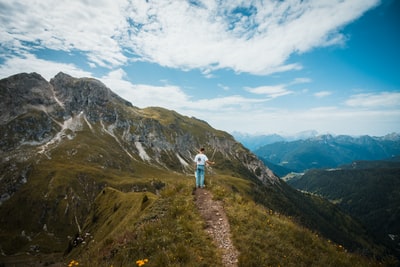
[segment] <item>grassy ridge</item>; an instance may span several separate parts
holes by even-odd
[[[146,266],[220,266],[221,258],[220,253],[204,230],[204,225],[194,205],[192,192],[193,186],[192,179],[182,177],[170,180],[158,196],[148,193],[123,193],[110,188],[98,196],[86,224],[85,231],[108,233],[100,238],[94,235],[93,240],[73,250],[66,260],[76,259],[84,265],[109,266],[123,266],[132,265],[139,259],[148,259]],[[223,175],[209,176],[208,184],[216,199],[223,201],[230,222],[233,241],[240,253],[239,266],[383,266],[377,262],[356,254],[349,253],[343,245],[337,244],[298,224],[291,218],[255,203],[249,193],[253,184],[247,180]],[[119,218],[124,213],[124,219]],[[96,216],[96,222],[91,221]],[[117,228],[114,221],[117,221]]]
[[[180,181],[169,184],[158,196],[150,193],[125,193],[109,188],[104,191],[97,197],[94,208],[89,215],[84,230],[95,234],[89,242],[74,249],[68,256],[68,260],[75,259],[85,266],[133,266],[138,259],[149,259],[147,266],[221,266],[221,257],[218,250],[203,230],[204,224],[194,205],[192,191],[193,181],[181,176]],[[92,218],[96,218],[94,223]]]

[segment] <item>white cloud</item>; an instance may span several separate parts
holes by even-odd
[[[267,99],[271,99],[287,95],[293,94],[296,92],[287,89],[287,87],[293,86],[294,85],[307,83],[311,82],[311,79],[302,77],[304,78],[296,78],[292,81],[285,84],[269,85],[254,87],[245,87],[244,89],[249,92],[255,94],[264,95]],[[307,89],[303,89],[302,91],[303,93],[307,91]]]
[[[335,1],[251,1],[246,2],[240,1],[205,1],[199,6],[180,1],[151,1],[133,6],[130,16],[134,23],[141,25],[127,37],[125,45],[131,48],[143,58],[149,61],[156,62],[164,66],[186,68],[205,68],[209,69],[230,68],[238,72],[247,72],[255,74],[266,74],[302,68],[298,63],[288,64],[284,63],[291,54],[306,52],[315,47],[332,45],[344,42],[344,38],[338,31],[342,26],[359,17],[367,10],[377,4],[378,0],[369,0],[345,1],[337,0]],[[239,11],[238,7],[242,8],[243,12]]]
[[[400,107],[400,92],[383,92],[379,93],[373,93],[359,94],[351,96],[345,103],[347,106],[354,107],[363,107],[367,108],[384,107],[390,108],[391,107]]]
[[[252,110],[256,108],[258,103],[262,103],[266,101],[265,99],[249,98],[244,97],[239,95],[233,95],[229,96],[221,97],[210,99],[204,99],[198,100],[194,102],[192,108],[193,110],[202,111],[203,113],[207,113],[211,111],[216,112],[223,114],[225,112],[229,112],[237,110],[243,111],[247,113]]]
[[[91,73],[80,69],[72,64],[58,63],[56,62],[39,59],[34,55],[27,53],[23,55],[19,56],[12,56],[7,58],[4,63],[0,65],[0,78],[4,78],[18,73],[25,72],[29,73],[34,72],[38,73],[43,76],[47,80],[49,80],[55,76],[59,71],[66,73],[75,77],[92,77]]]
[[[96,1],[91,0],[87,1],[72,0],[68,1],[23,1],[13,0],[5,1],[1,0],[2,12],[2,25],[0,29],[0,42],[13,53],[20,53],[21,50],[49,49],[67,51],[81,51],[87,55],[89,61],[100,66],[117,66],[124,63],[128,60],[122,53],[122,49],[118,41],[119,31],[127,29],[124,13],[127,6],[128,2],[124,0],[106,1],[108,0]]]
[[[286,85],[277,85],[273,86],[261,86],[253,88],[247,87],[244,89],[251,93],[264,95],[269,98],[275,98],[290,94],[294,93],[293,92],[289,90],[285,89]]]
[[[328,96],[332,94],[332,92],[328,91],[322,91],[314,93],[314,96],[318,98],[322,98]]]
[[[178,110],[190,104],[189,98],[179,87],[171,85],[157,86],[142,84],[134,84],[124,79],[126,77],[126,73],[122,69],[118,69],[109,73],[100,79],[104,84],[120,96],[129,101],[134,105],[141,108],[152,106],[161,106],[169,109]]]
[[[309,78],[302,77],[300,78],[295,78],[293,82],[290,84],[298,84],[309,83],[313,81]]]
[[[230,89],[230,87],[222,84],[220,83],[218,84],[217,85],[217,86],[225,91],[229,91]]]
[[[229,68],[237,72],[246,72],[254,74],[267,74],[298,69],[302,67],[298,62],[289,64],[285,61],[294,53],[302,53],[317,47],[341,43],[345,40],[339,29],[360,16],[379,2],[378,0],[326,1],[275,1],[271,0],[259,1],[199,1],[197,5],[190,4],[190,1],[168,1],[86,0],[54,1],[46,0],[38,1],[0,0],[2,23],[0,30],[0,42],[3,47],[15,54],[36,49],[49,49],[67,51],[78,51],[85,55],[91,66],[114,68],[122,66],[128,62],[128,54],[132,54],[132,60],[140,60],[154,62],[163,66],[185,69],[200,68],[208,77],[212,77],[211,70]]]
[[[266,102],[265,99],[251,98],[247,98],[237,95],[213,98],[209,99],[205,98],[199,99],[193,99],[182,90],[179,86],[171,85],[158,86],[142,84],[133,84],[125,79],[126,73],[121,69],[109,73],[100,79],[105,84],[120,96],[129,101],[134,105],[143,108],[151,106],[161,106],[165,108],[174,110],[186,115],[191,115],[201,117],[201,114],[212,111],[221,113],[233,110],[243,110],[247,111],[256,108],[255,104]]]

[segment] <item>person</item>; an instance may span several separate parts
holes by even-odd
[[[214,162],[209,160],[205,154],[204,153],[205,149],[203,148],[201,148],[198,154],[195,156],[194,161],[196,165],[195,178],[196,176],[196,187],[199,188],[204,188],[205,172],[205,165],[208,164],[212,165],[216,163]]]

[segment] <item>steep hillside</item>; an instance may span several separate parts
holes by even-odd
[[[346,164],[356,160],[379,160],[388,158],[395,156],[400,155],[400,136],[397,134],[391,134],[383,137],[377,137],[363,136],[359,137],[323,135],[317,137],[304,140],[300,140],[289,142],[279,142],[266,145],[254,151],[266,164],[271,163],[276,164],[296,172],[302,172],[309,169],[318,168],[334,168],[340,165]]]
[[[287,181],[289,184],[298,189],[320,195],[330,200],[338,205],[343,210],[359,219],[370,231],[390,245],[400,255],[400,249],[399,245],[400,237],[400,226],[398,222],[400,221],[400,161],[359,161],[335,170],[314,170],[306,172],[301,178]]]
[[[148,266],[218,266],[221,259],[219,251],[203,231],[203,223],[193,201],[193,158],[199,147],[204,146],[209,157],[218,163],[207,172],[207,189],[224,202],[232,228],[233,240],[240,253],[239,266],[243,266],[252,259],[250,266],[270,265],[281,262],[288,266],[297,265],[300,252],[311,239],[313,246],[308,248],[309,254],[301,260],[303,266],[314,261],[318,265],[315,255],[325,255],[320,264],[336,258],[346,266],[353,266],[353,262],[375,264],[373,260],[345,253],[344,249],[383,259],[386,248],[376,244],[367,234],[363,227],[322,199],[304,195],[292,189],[279,179],[257,158],[228,134],[211,128],[206,122],[160,108],[139,109],[122,99],[98,81],[87,78],[74,78],[61,72],[48,83],[40,75],[33,73],[16,75],[0,81],[1,112],[0,127],[1,144],[0,215],[0,263],[11,264],[29,262],[44,265],[65,262],[74,259],[90,265],[102,266],[134,264],[135,260],[149,258]],[[264,221],[266,215],[281,228],[277,232]],[[243,231],[259,224],[263,229],[245,236]],[[295,232],[300,234],[286,242],[285,238]],[[275,236],[273,243],[265,241],[271,234]],[[273,250],[266,253],[268,246]]]
[[[274,164],[266,160],[261,158],[261,159],[266,166],[277,176],[282,178],[288,175],[289,174],[296,174],[296,171],[292,169],[290,169],[278,164]]]

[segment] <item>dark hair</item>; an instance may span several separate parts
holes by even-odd
[[[199,150],[201,151],[205,151],[205,149],[203,147]]]

